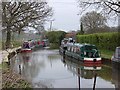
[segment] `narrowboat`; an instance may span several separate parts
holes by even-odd
[[[43,47],[43,44],[41,40],[35,40],[35,48],[39,48]]]
[[[43,39],[42,41],[43,47],[45,47],[49,46],[49,42],[48,39]]]
[[[31,41],[25,41],[22,46],[21,51],[21,53],[26,52],[32,52],[32,50],[33,46]]]
[[[74,43],[70,43],[68,44],[67,45],[67,49],[65,53],[65,56],[68,56],[79,60],[87,64],[87,63],[92,64],[97,64],[101,63],[101,57],[99,51],[95,45],[87,44]]]
[[[111,59],[113,62],[119,62],[120,64],[120,45],[118,48],[117,46],[114,54]]]
[[[67,50],[67,46],[68,40],[69,39],[65,38],[61,41],[61,45],[59,49],[59,53],[61,54],[66,53],[63,51]]]

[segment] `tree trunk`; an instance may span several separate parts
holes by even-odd
[[[6,49],[9,48],[11,48],[11,33],[10,29],[7,29],[7,33],[6,44]]]

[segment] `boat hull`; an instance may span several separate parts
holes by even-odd
[[[100,61],[95,62],[91,61],[91,62],[86,61],[88,62],[84,61],[84,65],[87,66],[98,66],[102,64],[102,62]]]
[[[21,49],[21,53],[27,53],[32,52],[32,49]]]
[[[101,64],[101,60],[102,62],[101,58],[84,58],[84,63],[89,64]]]

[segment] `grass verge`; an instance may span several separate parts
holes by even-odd
[[[0,66],[2,69],[3,70],[7,70],[9,67],[7,62],[2,62],[2,64]]]
[[[59,49],[59,47],[58,43],[51,43],[50,45],[50,49]]]
[[[12,88],[23,88],[23,89],[20,90],[24,90],[24,88],[26,88],[25,90],[33,90],[31,89],[32,87],[30,83],[29,83],[25,80],[18,74],[10,69],[10,68],[7,63],[3,62],[5,63],[0,64],[0,66],[2,69],[2,88],[6,90],[6,88],[11,88],[11,89],[12,90]]]
[[[111,59],[112,55],[113,55],[114,51],[104,50],[100,50],[101,54],[101,56],[102,58]]]
[[[14,48],[18,47],[22,45],[22,41],[16,41],[18,40],[12,42],[13,46],[13,48]]]

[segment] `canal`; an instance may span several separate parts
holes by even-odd
[[[119,75],[120,75],[119,65],[107,63],[103,63],[102,65],[94,66],[88,66],[81,63],[71,58],[64,58],[60,55],[58,50],[50,50],[44,49],[46,50],[41,50],[35,51],[31,53],[25,53],[19,54],[13,58],[11,60],[11,69],[18,73],[25,79],[34,87],[32,88],[117,88],[119,87],[120,89],[120,79]]]

